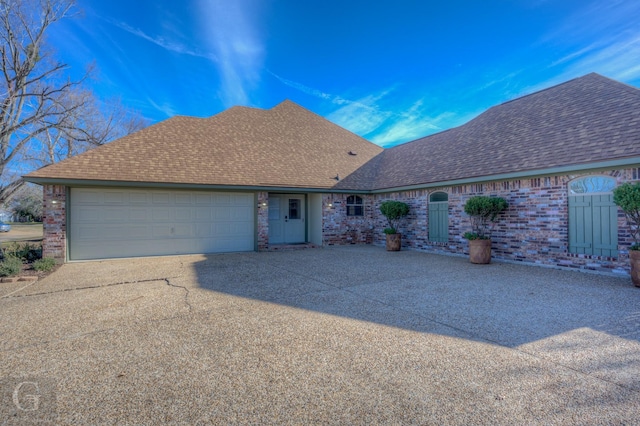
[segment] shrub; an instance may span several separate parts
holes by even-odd
[[[408,215],[409,211],[409,207],[406,203],[398,201],[393,201],[389,200],[381,203],[380,207],[380,211],[386,218],[389,226],[382,231],[386,234],[396,234],[401,219]]]
[[[498,215],[508,208],[508,204],[506,200],[500,197],[475,196],[468,199],[464,207],[464,211],[471,217],[472,232],[468,232],[464,234],[464,238],[471,240],[480,239],[489,239],[491,230],[492,230]]]
[[[42,249],[41,245],[37,244],[31,244],[28,242],[23,243],[17,242],[11,242],[4,250],[4,255],[10,257],[14,257],[20,259],[24,262],[32,262],[42,257]]]
[[[0,264],[0,277],[8,277],[18,275],[21,271],[22,267],[22,263],[21,259],[11,256],[6,256]]]
[[[640,250],[640,182],[633,183],[635,184],[627,183],[623,184],[613,190],[613,200],[616,205],[619,206],[625,215],[630,231],[635,243],[630,248],[630,250]]]
[[[52,270],[56,265],[56,263],[55,259],[51,258],[41,258],[43,259],[36,260],[32,265],[34,270],[41,272],[48,272]]]

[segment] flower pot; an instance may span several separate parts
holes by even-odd
[[[640,287],[640,251],[636,250],[630,250],[629,253],[630,262],[631,270],[631,276],[633,284],[637,287]]]
[[[477,239],[475,240],[469,240],[469,254],[471,263],[478,264],[489,264],[491,261],[491,239]]]
[[[400,251],[401,249],[401,239],[402,235],[399,233],[395,233],[397,234],[386,234],[386,250],[389,251]]]

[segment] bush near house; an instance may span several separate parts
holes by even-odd
[[[11,242],[3,249],[3,253],[5,257],[14,257],[20,259],[21,261],[30,263],[36,261],[42,257],[42,248],[41,244],[32,243],[26,242]]]
[[[6,256],[0,263],[0,277],[8,277],[17,275],[21,272],[23,263],[21,259],[11,256]]]
[[[380,211],[386,218],[388,223],[388,227],[383,230],[384,234],[396,234],[401,219],[408,215],[409,211],[409,205],[403,202],[397,201],[393,201],[389,200],[381,203],[380,207]]]
[[[640,250],[640,181],[633,184],[628,182],[621,185],[613,190],[613,201],[624,212],[630,231],[635,243],[628,249],[633,250]]]
[[[475,196],[468,199],[464,206],[464,211],[471,217],[472,232],[466,232],[463,237],[469,240],[484,239],[490,239],[490,234],[499,214],[508,208],[508,204],[505,199],[500,197],[479,196]]]
[[[35,271],[42,272],[48,272],[52,270],[56,265],[57,264],[54,258],[43,258],[35,261],[32,266]]]

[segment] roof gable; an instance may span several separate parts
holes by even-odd
[[[380,147],[338,126],[290,101],[285,101],[271,109],[265,110],[243,107],[234,107],[208,118],[174,117],[90,151],[30,173],[27,178],[104,181],[144,182],[201,185],[329,188],[336,183],[335,176],[347,176],[383,150]]]

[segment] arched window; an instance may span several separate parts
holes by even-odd
[[[347,197],[346,205],[347,211],[347,216],[363,216],[363,201],[362,197],[352,195]]]
[[[616,180],[608,176],[595,175],[578,178],[568,183],[568,201],[569,215],[568,222],[569,253],[614,257],[618,255],[618,246],[617,208],[613,201],[612,191],[616,186]]]
[[[447,242],[449,236],[448,229],[449,225],[448,206],[448,193],[439,191],[430,194],[429,198],[428,217],[429,241],[436,242]]]
[[[601,176],[597,175],[595,176],[588,176],[579,178],[574,180],[569,183],[569,191],[570,195],[578,195],[590,193],[610,193],[616,186],[616,179],[606,176]]]

